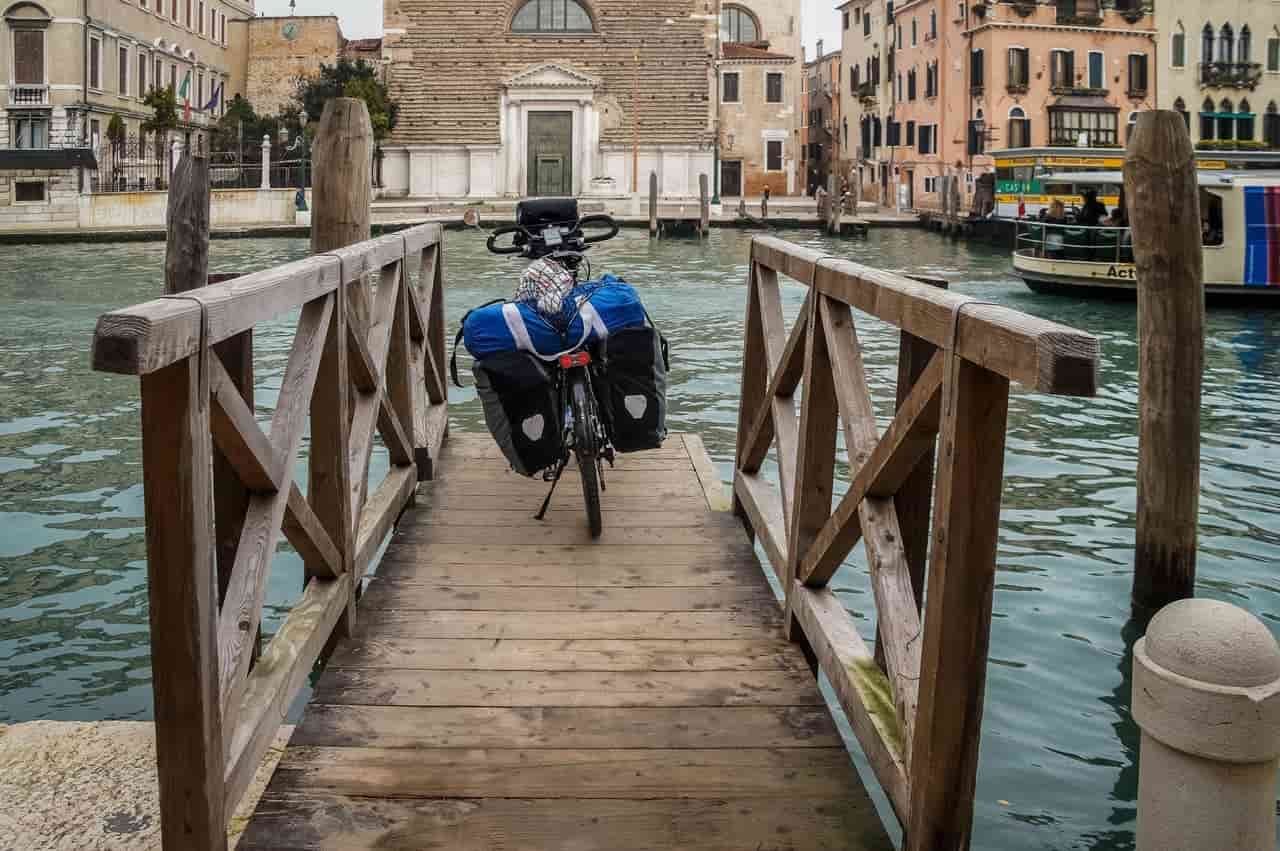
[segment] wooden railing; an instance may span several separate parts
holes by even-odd
[[[985,683],[1010,381],[1016,381],[1039,393],[1092,396],[1097,381],[1098,341],[1092,336],[1048,321],[819,253],[770,237],[757,237],[752,245],[735,481],[735,510],[762,546],[785,592],[788,635],[804,644],[812,662],[826,673],[860,743],[906,834],[907,849],[968,849]],[[896,415],[882,435],[877,426],[854,319],[854,308],[901,329]],[[838,598],[826,586],[859,540],[865,544],[879,632],[873,656]],[[778,275],[807,284],[809,291],[794,327],[784,328]],[[838,428],[843,428],[851,480],[846,493],[833,505]],[[778,489],[760,471],[772,444],[777,448]],[[799,415],[793,396],[803,386]]]
[[[429,477],[447,428],[441,227],[428,225],[104,315],[99,319],[93,354],[96,370],[140,376],[148,573],[157,752],[165,848],[225,848],[227,823],[306,677],[332,638],[350,633],[361,578],[421,480]],[[261,429],[252,406],[252,328],[297,310],[299,318],[270,429]],[[270,567],[282,532],[306,563],[302,597],[259,657],[257,640]],[[370,494],[369,465],[376,433],[381,435],[392,467]],[[309,484],[305,496],[295,480],[299,451],[309,423]],[[416,287],[408,274],[412,263],[419,267]]]

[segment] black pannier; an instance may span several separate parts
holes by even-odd
[[[654,327],[634,327],[613,332],[600,344],[597,355],[604,365],[596,389],[599,405],[608,424],[614,448],[623,453],[660,448],[666,436],[666,377],[669,366],[666,341]]]
[[[559,462],[563,452],[562,414],[556,386],[548,366],[528,352],[514,351],[495,354],[473,363],[473,371],[487,426],[513,468],[522,475],[531,476]]]

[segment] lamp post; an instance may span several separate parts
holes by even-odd
[[[721,84],[719,73],[722,46],[721,39],[722,8],[720,0],[716,0],[715,7],[715,48],[712,61],[715,111],[714,122],[713,183],[712,205],[718,205],[722,203],[720,195],[721,185],[720,163],[721,149]]]

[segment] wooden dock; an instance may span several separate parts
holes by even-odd
[[[417,505],[407,511],[364,598],[357,634],[339,645],[241,844],[242,849],[320,848],[581,849],[890,849],[890,844],[798,646],[781,638],[781,611],[739,521],[709,503],[727,504],[699,439],[673,436],[661,450],[623,458],[606,479],[604,536],[591,542],[573,472],[560,487],[547,523],[532,519],[547,486],[512,474],[488,434],[452,436],[441,454],[441,478],[420,486]]]

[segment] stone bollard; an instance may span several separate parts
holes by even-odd
[[[263,190],[269,190],[271,186],[270,164],[271,150],[271,143],[269,135],[264,134],[261,146],[262,156],[262,165],[260,187]]]
[[[1146,635],[1134,645],[1132,714],[1141,731],[1137,848],[1141,851],[1269,851],[1275,847],[1277,771],[1280,767],[1280,648],[1268,628],[1250,613],[1225,602],[1192,598],[1167,605],[1152,619]]]

